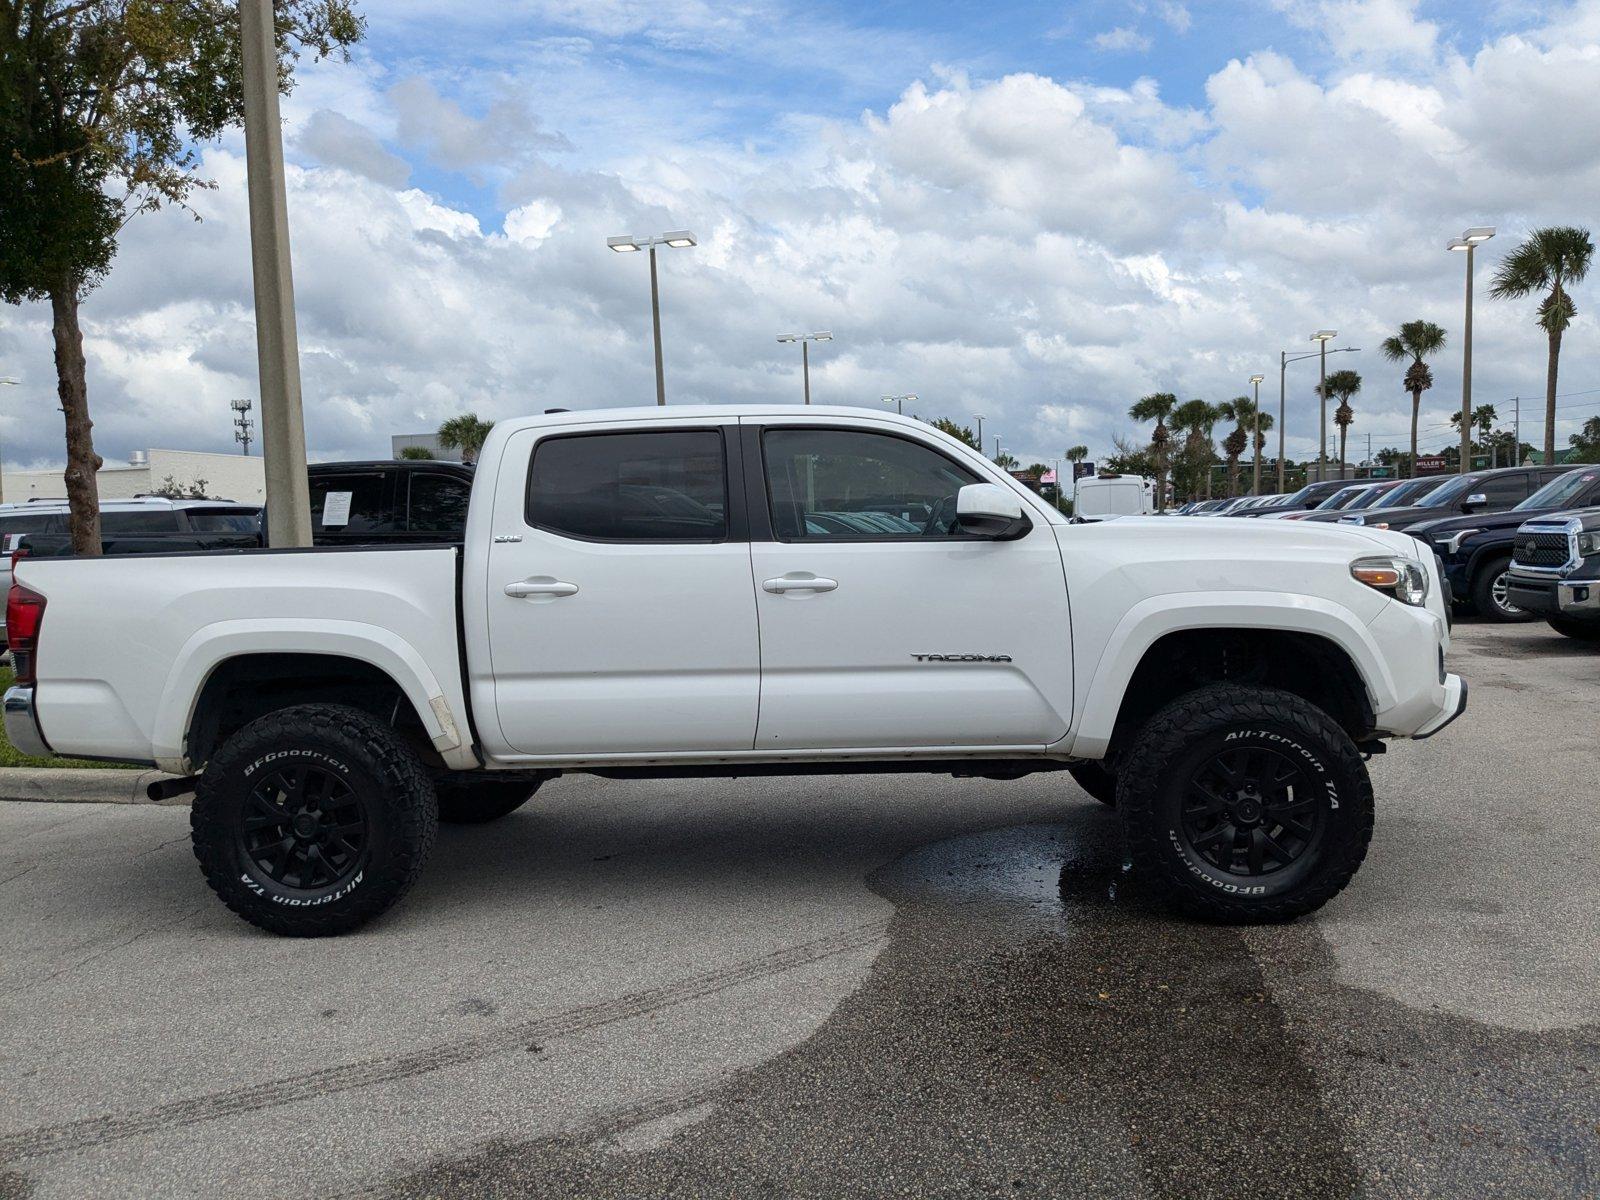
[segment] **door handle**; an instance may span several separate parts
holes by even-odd
[[[825,592],[835,590],[838,586],[838,580],[810,575],[792,574],[764,581],[762,586],[765,591],[775,594],[800,591]]]
[[[546,596],[557,597],[568,596],[578,593],[579,587],[575,584],[556,580],[550,577],[533,577],[528,579],[507,584],[503,590],[508,597],[519,598],[534,596]]]

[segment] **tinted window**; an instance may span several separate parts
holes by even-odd
[[[1483,480],[1469,494],[1484,494],[1490,504],[1509,504],[1524,499],[1528,495],[1529,477],[1525,474],[1491,477]]]
[[[260,520],[258,513],[246,511],[202,511],[188,510],[187,515],[191,529],[198,532],[233,533],[254,533],[259,530]]]
[[[0,517],[0,536],[13,535],[36,534],[51,532],[63,532],[66,528],[64,515],[48,514],[27,514],[23,515]]]
[[[771,430],[764,435],[763,448],[774,528],[781,540],[846,540],[957,536],[956,494],[963,485],[979,481],[977,476],[944,455],[915,442],[890,435],[844,430]]]
[[[1519,509],[1558,508],[1585,502],[1585,498],[1595,491],[1600,483],[1600,467],[1592,469],[1571,471],[1556,478],[1534,492],[1523,502],[1514,507]]]
[[[548,438],[538,444],[531,464],[526,517],[531,525],[565,535],[594,540],[637,542],[681,541],[712,542],[726,537],[726,485],[721,433],[709,430],[603,434]]]
[[[179,530],[177,511],[168,509],[147,511],[103,511],[101,515],[101,526],[103,534],[154,533],[173,533]]]
[[[309,483],[311,519],[314,532],[354,533],[359,534],[395,531],[395,523],[386,506],[385,477],[379,473],[313,476]],[[343,511],[348,500],[348,513]]]
[[[440,532],[459,537],[464,534],[471,485],[468,481],[452,476],[428,473],[413,473],[410,479],[408,529],[412,532]]]

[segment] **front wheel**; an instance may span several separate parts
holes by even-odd
[[[1229,922],[1256,923],[1291,919],[1316,910],[1346,886],[1364,859],[1374,826],[1373,794],[1364,764],[1350,737],[1324,712],[1295,694],[1268,688],[1214,685],[1186,695],[1157,712],[1144,726],[1124,758],[1117,798],[1132,864],[1172,908],[1188,915]]]
[[[1532,621],[1535,614],[1512,603],[1509,598],[1508,579],[1511,557],[1505,556],[1486,563],[1473,576],[1471,587],[1473,604],[1477,612],[1490,621],[1504,623]]]
[[[390,727],[364,711],[342,705],[306,704],[263,715],[230,737],[199,777],[191,817],[194,852],[210,886],[231,910],[257,927],[287,936],[324,936],[350,931],[388,909],[412,887],[432,847],[438,823],[433,785],[414,752]]]
[[[1600,642],[1600,620],[1582,620],[1566,617],[1552,617],[1547,620],[1551,628],[1569,638],[1587,642]]]

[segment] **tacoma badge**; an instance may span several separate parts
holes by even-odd
[[[919,662],[979,662],[1008,663],[1014,660],[1008,655],[960,654],[921,654],[915,653],[911,656]]]

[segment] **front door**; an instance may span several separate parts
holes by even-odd
[[[1039,515],[1030,531],[1013,541],[989,541],[963,534],[955,517],[956,493],[963,484],[995,481],[946,451],[910,436],[844,423],[838,428],[766,428],[747,438],[746,468],[767,484],[753,499],[751,548],[761,635],[762,683],[757,750],[1044,746],[1064,736],[1070,719],[1072,687],[1071,635],[1062,562],[1052,529]]]
[[[749,749],[753,740],[759,687],[759,655],[748,545],[731,526],[725,427],[653,430],[643,423],[638,429],[579,432],[526,431],[509,440],[498,479],[486,592],[495,715],[505,748],[514,754],[549,756]]]

